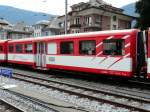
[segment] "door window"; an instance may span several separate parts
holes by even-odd
[[[33,49],[32,44],[25,44],[25,52],[28,53],[32,53]]]
[[[13,45],[9,45],[8,50],[9,48],[9,53],[13,53],[14,51],[14,46]]]

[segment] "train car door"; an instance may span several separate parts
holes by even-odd
[[[137,56],[136,58],[138,60],[136,61],[137,63],[136,67],[137,66],[136,70],[137,76],[141,78],[145,78],[146,76],[146,72],[147,62],[147,58],[148,46],[147,48],[148,42],[147,44],[148,40],[148,32],[146,31],[142,31],[138,33],[137,42],[137,51],[136,49],[137,53],[136,52]]]
[[[36,67],[39,68],[46,68],[46,43],[42,42],[37,42],[37,44],[36,48],[37,46],[36,50],[37,48],[36,57]]]

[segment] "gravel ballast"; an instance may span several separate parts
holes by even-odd
[[[9,80],[6,78],[3,77],[1,81],[4,83],[8,84],[8,81],[10,85],[11,84],[21,85],[22,87],[28,91],[33,91],[39,93],[44,94],[51,97],[70,103],[74,104],[76,106],[80,107],[94,111],[101,112],[99,111],[106,112],[129,112],[132,111],[124,108],[116,107],[113,105],[102,103],[96,101],[92,101],[86,98],[81,98],[77,96],[55,90],[47,88],[42,86],[36,85],[29,83],[12,79],[9,79]],[[3,91],[5,90],[0,90],[0,93],[1,99],[9,101],[11,103],[20,104],[20,102],[22,103],[21,108],[25,108],[27,106],[23,106],[26,105],[28,106],[31,105],[33,106],[30,106],[35,108],[27,108],[33,111],[31,112],[36,112],[36,109],[43,109],[42,107],[32,104],[32,102],[25,101],[22,99],[10,94],[10,93]],[[43,112],[52,112],[48,110],[47,110],[43,110]],[[14,101],[13,102],[10,98],[14,99]],[[29,110],[28,112],[30,112]],[[28,104],[30,105],[27,105]]]

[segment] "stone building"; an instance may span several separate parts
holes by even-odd
[[[12,29],[12,25],[7,21],[2,18],[0,18],[0,40],[8,39],[6,38],[8,37],[7,34],[8,32],[7,31]]]
[[[42,21],[38,21],[34,26],[33,24],[34,35],[33,33],[34,37],[39,37],[44,35],[43,29],[44,29],[48,26],[50,21],[44,20],[40,20]]]
[[[43,29],[43,36],[54,35],[59,35],[60,33],[61,26],[59,24],[60,20],[57,18],[55,18],[49,22],[48,26]]]
[[[60,30],[61,28],[59,24],[60,23],[60,19],[56,18],[54,18],[54,19],[50,21],[44,20],[38,21],[34,26],[33,24],[34,33],[34,37],[39,37],[43,36],[56,35],[60,34]]]
[[[9,22],[2,18],[0,18],[0,40],[9,39],[15,39],[28,38],[32,36],[32,29],[31,31],[32,28],[28,26],[25,25],[25,23],[21,22],[14,25],[10,24]]]
[[[83,2],[79,3],[71,6],[71,10],[67,15],[67,30],[68,34],[71,33],[89,32],[92,31],[99,31],[106,30],[129,29],[131,28],[131,24],[132,22],[135,18],[131,16],[127,15],[123,13],[123,9],[117,8],[107,3],[102,0],[88,0],[90,1],[85,3]],[[34,37],[36,37],[52,35],[64,34],[65,30],[64,25],[65,27],[65,16],[63,15],[49,21],[45,20],[39,21],[34,25],[33,24],[34,32]]]
[[[71,10],[68,14],[68,33],[74,33],[85,32],[94,31],[109,30],[126,29],[132,28],[131,27],[131,23],[134,18],[130,16],[124,14],[122,9],[114,7],[111,5],[101,0],[88,0],[90,1],[86,3],[82,2],[71,6]],[[64,27],[64,16],[60,16],[59,18],[60,18],[62,22],[58,24],[60,24],[60,26]],[[61,28],[60,34],[64,32],[64,28]]]
[[[29,38],[33,36],[33,30],[31,26],[27,26],[24,22],[19,22],[12,26],[12,29],[8,30],[7,31],[7,36],[8,34],[7,38],[10,39],[16,39]]]

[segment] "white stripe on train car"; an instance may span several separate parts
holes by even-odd
[[[79,56],[63,56],[51,55],[47,55],[46,63],[49,64],[57,65],[68,66],[81,67],[85,68],[102,69],[106,69],[106,71],[108,67],[119,59],[120,58],[110,57],[109,57],[105,60],[103,59],[106,57],[97,57],[93,60],[92,61],[93,57]],[[132,59],[130,58],[123,58],[123,59],[119,61],[108,70],[124,71],[126,71],[131,72],[132,70]],[[102,62],[103,63],[98,63],[101,62],[102,60]],[[102,59],[103,60],[104,60],[103,62]]]
[[[5,54],[0,54],[0,60],[5,60]]]
[[[131,44],[129,43],[125,45],[125,48],[129,47]]]
[[[123,58],[125,58],[131,55],[130,54],[129,52],[127,55],[123,56]]]
[[[100,42],[97,46],[96,44],[96,48],[100,47],[103,43],[104,42]]]
[[[100,42],[100,43],[96,45],[96,48],[100,47],[103,43],[104,42]],[[106,40],[109,39],[107,40],[114,38],[114,36],[110,36],[106,38]]]
[[[122,39],[126,39],[130,37],[130,35],[125,35],[127,36],[122,37]]]
[[[103,52],[104,51],[100,51],[96,56],[96,57],[102,54]]]
[[[115,37],[113,36],[111,36],[105,39],[111,39]]]
[[[36,57],[32,54],[8,54],[8,60],[15,61],[29,62],[34,62],[35,58]]]

